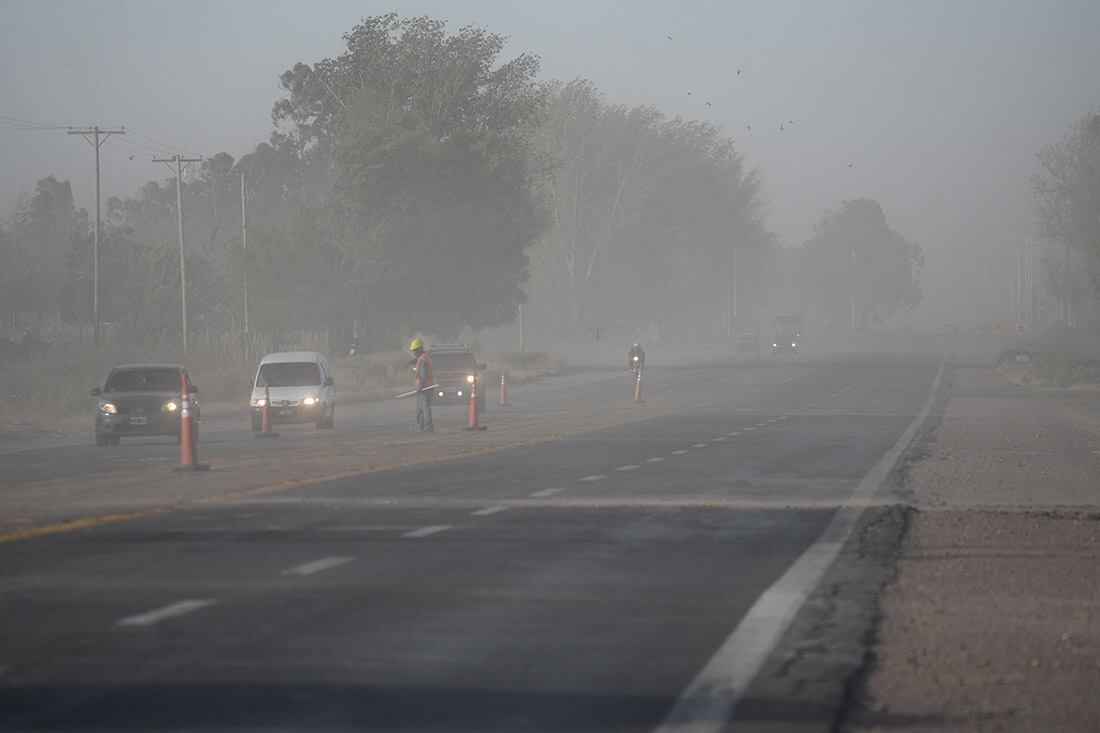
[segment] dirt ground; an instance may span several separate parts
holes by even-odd
[[[882,600],[882,618],[856,708],[850,713],[843,729],[851,732],[903,730],[972,731],[1100,731],[1100,515],[1100,403],[1095,394],[1060,390],[1037,390],[1012,384],[991,369],[956,369],[943,419],[928,450],[911,466],[909,482],[917,503],[893,579]]]

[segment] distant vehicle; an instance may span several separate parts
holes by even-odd
[[[262,359],[253,382],[250,401],[252,431],[261,431],[265,384],[271,401],[269,415],[272,423],[314,423],[318,429],[330,429],[334,427],[334,415],[336,404],[334,381],[324,356],[321,352],[282,352],[269,354]]]
[[[740,354],[747,353],[759,354],[761,350],[761,340],[759,335],[755,333],[743,333],[738,336],[736,342],[736,353]]]
[[[95,409],[95,442],[98,447],[118,445],[123,436],[171,435],[179,439],[182,407],[182,390],[181,377],[187,373],[183,366],[172,364],[129,364],[114,367],[102,388],[92,388],[91,394],[100,398]],[[192,433],[197,443],[198,439],[199,405],[193,396],[199,392],[197,385],[190,384]]]
[[[431,347],[429,354],[432,365],[433,381],[439,384],[433,395],[433,403],[442,405],[455,404],[469,405],[471,390],[476,379],[479,388],[478,413],[486,411],[487,403],[485,385],[482,380],[482,374],[488,367],[484,364],[478,364],[474,355],[465,344],[436,344]]]
[[[803,338],[804,318],[801,314],[786,314],[775,317],[775,335],[773,341],[773,352],[796,352]]]

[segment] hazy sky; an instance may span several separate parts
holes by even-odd
[[[668,114],[703,119],[724,127],[751,165],[761,170],[770,203],[769,225],[786,245],[802,242],[825,210],[856,196],[879,199],[892,226],[928,250],[929,299],[942,299],[940,278],[968,260],[956,250],[997,245],[1007,229],[1022,232],[1033,226],[1028,178],[1035,170],[1035,150],[1061,137],[1083,114],[1100,108],[1100,2],[1094,0],[1023,1],[694,2],[465,0],[361,1],[105,0],[0,0],[0,116],[56,125],[126,127],[134,132],[102,148],[103,195],[132,195],[143,182],[168,176],[166,166],[149,162],[154,151],[242,155],[269,136],[278,75],[298,61],[310,63],[342,52],[342,35],[363,17],[389,12],[445,18],[453,31],[470,23],[510,37],[506,57],[529,51],[541,56],[544,78],[589,77],[614,103],[650,103]],[[93,152],[88,143],[63,131],[9,131],[0,119],[0,217],[4,217],[47,174],[72,181],[79,205],[94,206]]]

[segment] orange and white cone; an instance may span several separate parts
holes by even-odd
[[[479,424],[478,391],[478,383],[476,377],[471,386],[468,419],[468,426],[462,430],[469,431],[483,431],[487,429]]]
[[[270,407],[271,403],[268,384],[264,383],[264,400],[261,409],[261,428],[259,432],[254,434],[257,437],[263,437],[267,438],[278,437],[279,434],[271,430],[271,422]]]
[[[192,418],[190,407],[189,381],[186,374],[181,374],[181,399],[180,430],[181,464],[175,470],[179,472],[209,470],[209,465],[198,463],[193,431]]]
[[[508,406],[506,382],[505,377],[505,371],[502,367],[501,372],[500,389],[499,402],[500,406]]]

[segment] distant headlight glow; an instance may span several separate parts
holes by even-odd
[[[179,403],[173,400],[165,403],[164,409],[170,412],[174,412],[179,409]]]
[[[98,409],[104,413],[109,414],[117,414],[117,407],[112,403],[105,401],[100,401],[98,405]]]
[[[262,407],[266,405],[266,401],[263,397],[251,400],[251,405],[254,407]]]
[[[302,401],[303,405],[308,406],[312,406],[317,405],[319,401],[317,397],[311,396],[306,396]]]
[[[475,376],[473,375],[468,375],[466,379],[467,382],[471,384],[475,381]]]
[[[463,391],[458,389],[456,393],[458,397],[464,396],[463,395]]]

